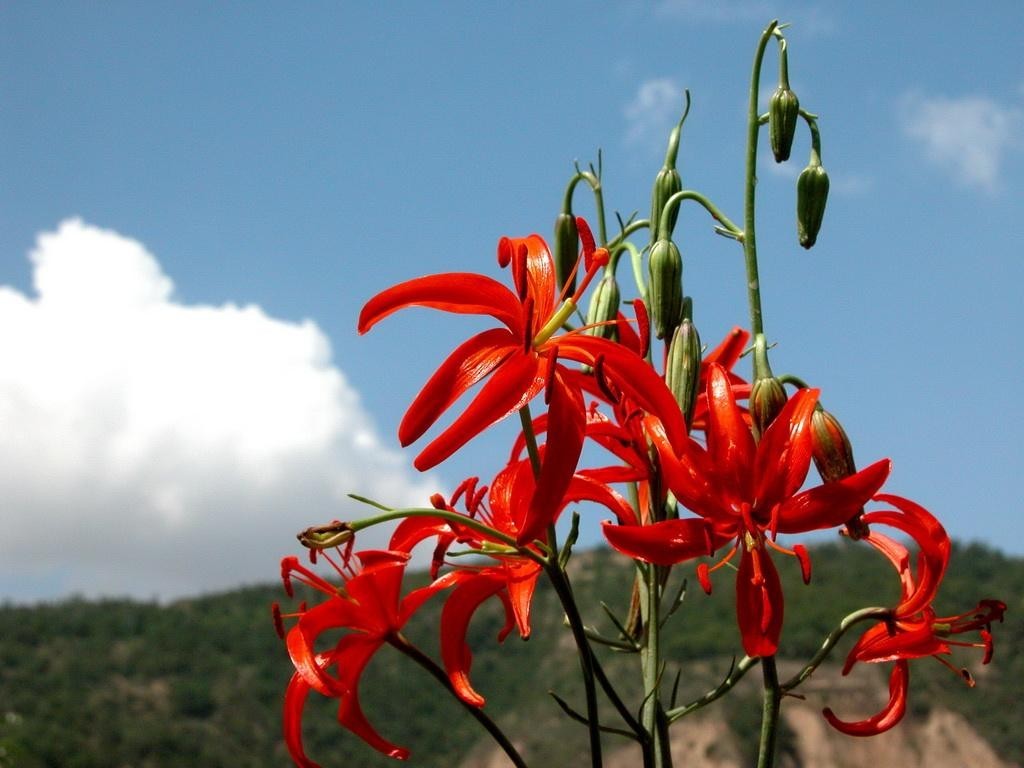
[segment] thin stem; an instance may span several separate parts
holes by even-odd
[[[748,299],[751,322],[751,330],[754,335],[763,334],[763,323],[757,259],[755,221],[757,142],[759,133],[758,96],[761,68],[766,46],[771,37],[775,34],[778,22],[774,19],[761,35],[754,59],[749,95],[748,114],[748,128],[745,177],[744,236],[743,240],[748,292]]]
[[[734,687],[745,674],[750,669],[759,663],[760,658],[745,656],[741,661],[733,666],[723,682],[715,688],[708,691],[701,697],[689,703],[673,709],[665,714],[670,723],[708,705],[722,696]]]
[[[545,566],[545,571],[554,588],[568,620],[577,647],[584,684],[592,766],[598,768],[602,766],[602,752],[600,726],[596,693],[594,660],[584,626],[567,577],[556,561],[549,561]]]
[[[892,610],[879,607],[872,607],[859,610],[848,615],[840,622],[839,626],[828,635],[820,648],[802,670],[781,686],[782,693],[787,693],[797,687],[808,679],[829,654],[842,637],[851,627],[860,622],[870,620],[884,620],[891,616]]]
[[[487,730],[489,734],[502,749],[517,768],[527,768],[527,764],[518,751],[501,729],[483,710],[464,701],[457,695],[445,671],[428,656],[406,640],[400,633],[394,633],[388,637],[388,643],[418,664],[428,672],[459,701],[466,710]]]
[[[718,209],[707,197],[693,190],[683,190],[670,196],[663,207],[660,222],[666,222],[664,231],[657,233],[658,239],[664,239],[668,238],[667,223],[674,208],[678,206],[683,200],[693,200],[699,203],[727,232],[730,236],[743,243],[744,237],[743,231]],[[660,230],[663,225],[659,225]]]
[[[659,695],[661,670],[660,645],[660,607],[661,593],[658,566],[651,564],[642,565],[641,592],[641,604],[644,627],[644,643],[641,649],[641,661],[644,691],[644,699],[641,711],[641,724],[653,741],[653,758],[655,768],[671,768],[671,755],[668,744],[663,737],[664,732],[659,723],[661,704]]]
[[[762,657],[762,667],[764,683],[762,719],[760,741],[757,768],[772,768],[774,762],[778,731],[780,706],[782,695],[782,691],[778,679],[775,656]]]
[[[610,251],[616,248],[621,244],[625,242],[626,238],[638,231],[650,227],[650,221],[647,219],[639,219],[627,225],[617,236],[607,243],[606,248]]]
[[[603,195],[603,191],[599,175],[591,172],[581,172],[581,176],[590,186],[594,196],[598,222],[598,231],[599,245],[607,247],[608,243]]]

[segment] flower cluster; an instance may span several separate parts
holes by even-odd
[[[1004,603],[986,599],[965,614],[940,618],[933,607],[952,549],[946,532],[931,513],[907,499],[880,492],[892,469],[884,457],[858,471],[846,433],[820,403],[821,393],[794,376],[772,376],[763,326],[754,234],[740,229],[702,196],[677,184],[678,125],[657,182],[651,219],[625,224],[617,238],[606,237],[599,193],[600,236],[570,210],[572,191],[579,182],[601,190],[597,173],[580,171],[573,179],[557,224],[558,260],[539,234],[498,241],[497,264],[510,273],[511,288],[488,275],[458,272],[416,278],[384,290],[364,304],[357,329],[365,334],[389,315],[414,307],[493,318],[498,324],[460,343],[432,374],[406,411],[397,435],[403,447],[420,441],[445,414],[466,400],[452,420],[421,449],[413,464],[422,471],[436,466],[512,414],[521,418],[508,459],[487,484],[469,477],[448,497],[436,493],[428,507],[394,510],[375,503],[383,515],[310,529],[299,536],[314,558],[330,564],[335,575],[328,580],[290,556],[281,565],[287,591],[297,579],[324,596],[318,604],[275,617],[295,670],[285,698],[285,737],[296,765],[315,766],[302,749],[302,706],[312,691],[339,700],[338,722],[379,752],[401,759],[409,752],[378,734],[359,707],[359,677],[371,657],[386,644],[421,664],[475,716],[517,766],[526,762],[484,710],[485,698],[471,683],[472,650],[466,640],[470,620],[485,601],[498,600],[507,618],[498,640],[513,632],[529,637],[533,596],[540,579],[550,582],[561,603],[579,655],[588,711],[573,715],[587,725],[594,765],[600,765],[599,687],[641,747],[645,768],[668,767],[667,726],[696,707],[666,708],[660,684],[664,665],[659,638],[671,609],[664,591],[670,569],[685,563],[710,594],[713,574],[728,565],[735,569],[736,641],[748,656],[738,670],[757,663],[765,669],[765,744],[761,765],[769,766],[780,701],[797,683],[780,685],[774,662],[785,624],[785,599],[774,556],[795,557],[806,584],[811,582],[811,559],[803,544],[784,545],[779,538],[835,528],[878,550],[895,569],[901,601],[861,615],[876,620],[850,651],[843,673],[858,663],[893,662],[889,703],[879,714],[858,722],[842,721],[828,708],[823,715],[837,730],[867,736],[891,728],[905,713],[910,659],[933,656],[947,664],[952,645],[979,647],[987,664],[993,655],[991,624],[1003,617]],[[698,202],[716,219],[719,231],[742,244],[747,267],[752,332],[737,327],[705,355],[693,322],[691,299],[682,295],[681,256],[671,237],[678,207],[685,199]],[[581,518],[559,525],[565,510],[579,503],[605,511],[601,529],[608,545],[637,564],[633,611],[610,641],[583,626],[566,569]],[[812,165],[823,174],[815,118],[801,110],[786,80],[765,119],[756,112],[757,75],[766,43],[782,36],[774,23],[762,36],[752,88],[751,136],[767,121],[777,159],[788,159],[798,115],[812,128]],[[634,711],[602,673],[592,644],[602,642],[638,652],[645,695]],[[428,600],[441,599],[439,663],[401,633],[411,616]],[[800,243],[813,245],[825,207],[822,191],[809,207],[806,184],[800,190]],[[428,585],[401,593],[406,566],[418,546],[432,551]],[[398,520],[386,550],[355,550],[360,529]],[[615,269],[624,253],[634,261],[638,298],[622,303]],[[734,370],[753,342],[752,382]],[[650,242],[642,252],[628,238],[650,228]],[[909,539],[913,548],[880,532],[886,527]],[[729,691],[727,682],[701,700],[706,703]],[[651,341],[651,324],[664,344],[660,356]],[[580,307],[593,284],[585,323]],[[649,280],[641,278],[646,255]]]

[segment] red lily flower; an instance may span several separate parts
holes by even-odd
[[[890,682],[891,700],[879,713],[865,720],[854,722],[841,721],[828,707],[822,712],[832,726],[849,735],[868,736],[883,732],[898,723],[905,713],[909,678],[908,660],[931,656],[952,669],[970,686],[974,682],[967,670],[957,670],[943,657],[950,654],[952,645],[983,648],[983,664],[989,663],[993,653],[993,641],[990,628],[994,621],[1002,621],[1006,606],[999,600],[983,600],[972,610],[956,616],[937,617],[932,605],[948,563],[951,547],[949,538],[939,521],[920,505],[898,496],[880,495],[875,500],[891,504],[897,509],[872,512],[864,515],[864,523],[871,525],[886,525],[910,536],[918,545],[916,573],[912,568],[912,557],[905,546],[873,529],[863,539],[880,551],[892,563],[900,578],[902,598],[889,617],[866,630],[848,654],[843,670],[845,676],[857,662],[875,663],[895,661]],[[950,640],[950,636],[978,631],[981,642],[971,643]]]
[[[301,736],[302,712],[310,690],[339,700],[338,722],[375,749],[392,758],[407,759],[409,751],[382,738],[367,720],[360,706],[358,686],[363,671],[375,652],[396,635],[411,616],[430,596],[452,584],[452,579],[440,579],[399,599],[401,584],[409,554],[401,552],[367,550],[355,554],[362,569],[354,568],[347,553],[341,566],[328,558],[342,577],[343,585],[336,586],[305,567],[293,556],[282,560],[282,576],[287,594],[292,595],[292,580],[296,579],[329,596],[326,601],[308,609],[304,607],[296,614],[297,623],[286,635],[286,645],[296,671],[286,689],[284,713],[284,735],[292,760],[303,768],[319,768],[304,753]],[[330,650],[319,652],[315,648],[318,637],[332,629],[350,629]],[[281,620],[275,605],[275,619]]]
[[[490,425],[510,415],[530,402],[553,377],[559,356],[590,365],[599,362],[629,390],[637,390],[639,402],[653,406],[652,398],[641,393],[660,379],[635,353],[609,340],[581,334],[554,335],[570,316],[591,279],[609,258],[606,249],[596,248],[585,221],[578,219],[587,274],[574,294],[559,305],[555,264],[544,240],[536,234],[523,238],[502,238],[498,246],[498,260],[501,267],[511,266],[515,292],[487,276],[469,273],[451,273],[421,277],[394,286],[371,298],[361,311],[357,330],[363,334],[385,317],[405,307],[420,306],[456,313],[490,315],[503,325],[474,335],[455,350],[427,382],[406,413],[399,427],[399,440],[404,447],[419,439],[459,397],[484,379],[488,380],[459,417],[420,452],[413,464],[422,471],[437,465]],[[675,419],[667,419],[667,428],[674,433],[681,426]],[[668,402],[661,393],[654,391],[662,407]]]
[[[736,542],[716,568],[721,567],[739,551],[741,555],[736,585],[738,622],[745,652],[751,656],[771,656],[777,650],[783,615],[783,599],[779,579],[767,547],[798,557],[805,580],[809,580],[809,563],[802,545],[788,551],[773,542],[778,533],[800,533],[841,525],[879,489],[889,473],[889,460],[882,460],[843,480],[798,492],[806,477],[811,462],[810,419],[819,393],[808,388],[796,392],[757,444],[740,408],[728,373],[716,363],[709,366],[707,392],[708,416],[706,448],[691,438],[675,442],[655,417],[649,415],[644,421],[659,456],[664,479],[680,503],[697,514],[699,518],[665,520],[642,526],[604,525],[604,534],[612,546],[631,557],[667,566],[710,553],[730,541]],[[697,573],[705,589],[710,590],[709,569],[700,566]]]

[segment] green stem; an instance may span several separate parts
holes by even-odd
[[[663,738],[663,730],[659,724],[661,704],[659,692],[661,669],[660,646],[660,604],[661,594],[658,566],[651,564],[642,565],[643,577],[641,581],[641,606],[644,629],[644,641],[640,656],[641,660],[644,694],[643,706],[641,712],[641,724],[652,740],[653,744],[653,765],[657,768],[671,768],[671,755],[668,743]]]
[[[732,668],[723,682],[715,688],[708,691],[701,697],[689,703],[673,709],[666,713],[667,719],[670,723],[695,711],[713,702],[732,689],[747,672],[761,660],[757,657],[744,656],[742,660]]]
[[[590,186],[594,196],[598,222],[598,244],[602,246],[608,246],[605,212],[603,196],[603,191],[599,175],[591,172],[581,172],[581,176]]]
[[[829,654],[845,633],[854,625],[861,622],[871,620],[883,621],[893,615],[890,609],[874,607],[859,610],[850,614],[842,620],[838,627],[827,636],[821,647],[803,669],[781,686],[782,693],[788,693],[808,679]]]
[[[649,219],[639,219],[629,224],[614,238],[608,242],[606,248],[611,251],[624,243],[629,236],[640,230],[651,227]]]
[[[764,683],[762,719],[760,741],[757,768],[772,768],[774,762],[778,732],[780,707],[782,692],[778,679],[775,656],[762,657],[762,667]]]
[[[428,672],[459,701],[462,705],[482,726],[502,749],[517,768],[527,768],[527,764],[514,746],[498,725],[480,708],[467,703],[457,695],[445,671],[435,663],[432,659],[406,640],[400,633],[394,633],[388,637],[388,643],[418,664]]]
[[[597,702],[593,654],[567,576],[559,562],[559,555],[553,526],[549,526],[548,541],[550,556],[541,563],[557,594],[570,625],[579,656],[585,692],[592,767],[598,768],[602,766],[601,736]],[[539,477],[541,470],[540,455],[536,437],[532,425],[532,417],[528,403],[519,412],[525,441],[535,477]]]
[[[714,219],[719,222],[729,235],[740,242],[744,241],[744,232],[736,225],[707,198],[703,195],[693,190],[683,190],[670,196],[663,207],[660,221],[665,223],[659,225],[658,239],[667,239],[669,236],[667,224],[673,210],[677,206],[684,200],[693,200],[701,204]]]
[[[759,129],[758,100],[761,69],[766,46],[771,37],[775,34],[778,23],[775,19],[768,26],[762,34],[757,47],[753,65],[749,95],[748,114],[748,127],[745,176],[745,193],[743,242],[747,279],[748,299],[751,322],[751,330],[754,335],[763,334],[763,323],[757,259],[755,213],[757,148]]]

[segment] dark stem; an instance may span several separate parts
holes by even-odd
[[[394,633],[388,637],[388,643],[418,664],[428,672],[459,701],[466,710],[479,722],[502,749],[517,768],[527,768],[527,764],[512,743],[496,723],[479,707],[474,706],[462,700],[456,693],[445,671],[439,666],[432,659],[410,643],[399,633]]]
[[[775,656],[762,657],[762,667],[764,683],[762,719],[760,741],[757,768],[773,768],[778,731],[780,707],[782,692],[778,679]]]

